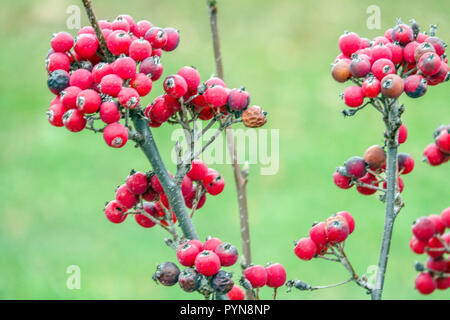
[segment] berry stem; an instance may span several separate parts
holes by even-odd
[[[229,127],[225,130],[228,150],[231,157],[237,193],[240,223],[242,250],[243,251],[241,265],[244,268],[251,264],[251,253],[250,238],[248,216],[247,196],[246,191],[247,175],[243,173],[237,160],[237,152],[234,140],[234,133],[233,128]],[[222,58],[217,21],[217,0],[206,0],[209,16],[214,53],[217,76],[223,80],[224,77]],[[246,298],[249,300],[254,300],[255,296],[251,290],[246,290]]]

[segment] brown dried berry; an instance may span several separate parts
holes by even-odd
[[[212,277],[210,282],[211,286],[217,293],[222,295],[227,293],[232,289],[234,285],[234,281],[232,279],[232,274],[226,272],[222,270],[220,270],[217,274]]]
[[[187,268],[182,271],[181,272],[178,278],[178,281],[180,286],[184,291],[188,292],[192,292],[198,289],[200,285],[201,280],[201,276],[195,269],[191,268]]]
[[[372,169],[376,170],[381,168],[385,162],[386,160],[386,154],[383,148],[377,145],[373,145],[366,150],[363,157],[365,161]]]
[[[159,265],[158,265],[155,273],[152,278],[156,281],[157,280],[162,284],[165,286],[172,286],[176,284],[177,283],[180,272],[179,268],[173,263],[171,262],[165,262]]]
[[[266,118],[265,114],[267,114],[258,106],[249,106],[242,114],[242,120],[245,126],[248,127],[255,128],[263,126],[266,122]]]
[[[335,63],[332,67],[331,72],[332,76],[337,82],[341,82],[341,83],[346,81],[351,77],[350,66],[350,62],[345,60],[339,60],[339,61]]]

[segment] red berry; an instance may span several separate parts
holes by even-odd
[[[154,56],[158,56],[160,59],[162,55],[162,49],[154,49],[153,47],[152,53]]]
[[[340,174],[340,173],[336,171],[336,172],[333,173],[333,180],[336,186],[337,186],[342,189],[348,189],[352,187],[353,185],[351,181],[351,178]]]
[[[360,178],[364,176],[366,172],[366,163],[364,159],[358,156],[354,156],[347,160],[344,165],[345,167],[346,173],[351,177],[356,178]]]
[[[130,82],[130,86],[136,90],[139,94],[141,97],[145,96],[151,92],[153,83],[150,77],[143,73],[137,73],[134,77]]]
[[[392,61],[387,59],[382,58],[374,62],[371,68],[371,70],[373,74],[377,79],[381,81],[386,75],[393,74],[396,72],[395,67]]]
[[[220,194],[223,190],[225,186],[225,182],[223,178],[216,170],[212,169],[208,169],[208,173],[204,179],[202,181],[203,185],[208,193],[212,195],[216,195]]]
[[[74,71],[73,71],[70,76],[70,86],[74,86],[78,87],[83,90],[92,88],[93,84],[93,78],[91,72],[85,69],[78,69]]]
[[[395,74],[387,74],[381,81],[381,92],[385,97],[392,98],[397,98],[403,93],[404,89],[403,79],[399,76]]]
[[[186,81],[188,90],[188,92],[192,92],[196,91],[201,81],[199,72],[196,69],[192,67],[185,66],[180,69],[177,74],[182,77]]]
[[[126,32],[129,32],[130,30],[130,25],[126,19],[120,16],[119,16],[112,22],[111,26],[112,30],[122,30]]]
[[[213,118],[215,114],[212,108],[208,106],[202,109],[201,110],[199,114],[199,119],[204,120],[204,121],[209,120]]]
[[[411,172],[414,168],[414,164],[415,164],[414,160],[409,154],[405,153],[399,153],[398,156],[398,169],[401,174],[407,174]]]
[[[99,26],[102,30],[107,29],[112,29],[112,23],[106,20],[100,20],[98,21],[99,25]]]
[[[168,109],[173,113],[177,112],[181,110],[181,103],[176,99],[166,94],[164,94],[163,97],[165,101],[165,103]]]
[[[229,107],[233,110],[238,111],[244,110],[249,105],[250,99],[249,93],[242,88],[240,89],[232,89],[229,94],[227,103]]]
[[[172,114],[172,113],[167,106],[163,97],[159,96],[149,105],[147,107],[145,111],[146,116],[153,122],[160,123],[162,123],[168,120]]]
[[[441,60],[439,56],[435,53],[431,52],[427,52],[422,55],[419,60],[417,64],[417,66],[422,73],[427,76],[432,76],[439,72],[441,65]]]
[[[188,176],[193,180],[201,181],[202,180],[207,177],[208,172],[208,168],[206,164],[201,160],[199,159],[194,159],[192,162],[191,170],[187,173],[187,177]]]
[[[417,36],[417,41],[418,43],[422,43],[427,41],[428,37],[427,35],[423,33],[419,33]]]
[[[437,289],[444,290],[448,289],[450,286],[450,277],[446,277],[442,278],[438,278],[436,279]]]
[[[447,268],[447,263],[445,259],[434,259],[431,257],[429,257],[426,264],[427,268],[432,270],[435,271],[441,272],[445,272]]]
[[[419,43],[415,41],[412,41],[405,46],[403,50],[404,60],[409,64],[415,64],[416,62],[415,55],[415,51],[419,45]]]
[[[183,194],[186,206],[190,209],[192,209],[194,205],[194,201],[196,196],[197,190],[198,189],[197,185],[193,185],[193,187],[191,191],[189,193]],[[197,204],[196,206],[196,210],[201,209],[205,203],[206,201],[206,196],[204,193],[199,199]]]
[[[159,194],[163,194],[164,192],[163,188],[156,174],[151,177],[150,182],[152,189]]]
[[[398,185],[399,191],[401,194],[404,188],[404,182],[402,178],[400,177],[398,177]],[[385,180],[383,183],[383,188],[386,189],[387,189],[387,183]]]
[[[109,221],[113,222],[114,223],[119,223],[123,222],[126,218],[127,216],[126,211],[127,213],[127,209],[121,205],[115,200],[114,200],[112,201],[111,201],[105,206],[104,211],[105,215]]]
[[[188,87],[186,82],[184,78],[178,75],[173,75],[166,77],[163,84],[164,88],[164,90],[166,93],[174,98],[178,99],[182,97],[187,93]]]
[[[163,48],[167,42],[168,38],[167,35],[163,29],[158,27],[151,27],[146,33],[144,37],[147,41],[151,43],[152,48],[158,49],[159,48]]]
[[[450,130],[442,130],[439,134],[435,139],[436,146],[437,146],[442,153],[450,154]]]
[[[103,132],[103,136],[106,143],[111,147],[116,148],[120,148],[124,146],[127,142],[128,140],[128,132],[127,128],[118,122],[114,123],[112,123],[107,125],[104,130]]]
[[[338,243],[343,241],[348,237],[349,233],[349,227],[347,222],[345,218],[340,216],[335,216],[337,217],[331,217],[326,220],[325,225],[325,229],[328,241],[331,243]]]
[[[59,52],[55,52],[55,53],[50,54],[46,60],[46,67],[48,72],[50,73],[56,70],[63,70],[68,72],[70,69],[70,60],[68,56],[64,53]]]
[[[398,142],[399,144],[403,144],[406,140],[408,135],[407,127],[403,124],[400,125],[398,132]]]
[[[238,259],[238,251],[236,247],[229,243],[220,243],[222,244],[218,245],[214,251],[218,256],[220,260],[222,266],[231,266],[235,264]]]
[[[392,56],[391,60],[395,65],[400,64],[403,60],[403,49],[400,45],[392,43],[389,43],[385,45],[390,49]]]
[[[129,55],[133,60],[138,61],[142,61],[151,56],[152,54],[152,49],[151,44],[147,41],[141,38],[142,39],[137,39],[132,41],[129,48]]]
[[[118,56],[122,54],[128,54],[130,45],[133,40],[130,35],[126,32],[122,30],[116,30],[111,33],[106,39],[107,46],[111,53]]]
[[[381,88],[381,84],[379,80],[377,78],[373,77],[368,77],[363,81],[361,89],[362,89],[362,92],[365,97],[372,98],[377,97],[380,92]]]
[[[431,214],[433,215],[428,216],[428,220],[429,219],[434,223],[436,231],[434,232],[441,234],[441,235],[444,234],[446,227],[446,226],[440,215],[435,214]]]
[[[436,231],[436,229],[435,225],[432,220],[426,217],[421,217],[415,221],[412,227],[412,231],[415,237],[419,240],[423,242],[427,241],[433,236]]]
[[[95,37],[95,31],[93,27],[91,26],[85,26],[83,27],[78,31],[77,35],[86,34],[94,35]]]
[[[348,225],[349,229],[349,234],[351,234],[354,230],[355,226],[355,222],[353,217],[349,212],[345,211],[341,211],[336,213],[336,216],[340,216],[344,218],[346,221]]]
[[[149,184],[148,179],[146,174],[141,172],[136,172],[132,171],[132,173],[127,177],[126,184],[129,190],[136,195],[144,194],[148,188]]]
[[[231,300],[243,300],[245,299],[245,295],[244,292],[239,286],[235,285],[234,285],[232,289],[227,293],[228,298]]]
[[[422,254],[425,252],[425,248],[427,244],[427,242],[423,242],[419,240],[414,236],[413,236],[410,241],[409,245],[412,251],[417,254]]]
[[[358,107],[362,105],[364,101],[364,95],[362,90],[361,87],[357,86],[348,86],[344,91],[344,101],[347,106],[352,107]]]
[[[436,283],[432,276],[427,272],[422,272],[416,277],[415,282],[415,286],[418,291],[422,294],[429,294],[433,292],[436,288]]]
[[[132,109],[136,108],[139,103],[140,99],[139,93],[133,88],[129,87],[124,87],[126,88],[122,88],[118,95],[118,100],[120,104],[126,108]]]
[[[161,76],[163,72],[163,65],[162,65],[158,56],[154,55],[154,56],[147,58],[143,61],[141,62],[139,71],[145,74],[150,77],[153,81],[157,81]],[[154,54],[154,49],[153,52]]]
[[[301,238],[297,243],[294,249],[294,253],[298,256],[297,257],[303,260],[310,260],[315,256],[317,249],[317,247],[314,241],[310,238]]]
[[[177,250],[176,255],[177,253],[177,258],[181,265],[189,267],[193,266],[195,262],[197,256],[200,252],[199,248],[197,246],[189,244],[188,242],[185,243],[180,245]]]
[[[78,132],[84,129],[86,125],[87,121],[84,117],[84,113],[80,111],[77,109],[71,109],[64,113],[62,120],[63,118],[63,123],[64,125],[69,131],[74,132]]]
[[[441,214],[441,218],[444,223],[448,229],[449,227],[450,229],[450,207],[445,209],[444,209]]]
[[[433,36],[427,38],[426,42],[430,43],[434,48],[436,52],[439,56],[442,56],[444,54],[446,46],[440,38]]]
[[[82,34],[78,36],[77,36],[75,41],[74,50],[80,57],[85,58],[89,58],[93,56],[97,51],[98,47],[98,42],[97,38],[93,35],[89,34]]]
[[[51,41],[51,46],[55,52],[64,52],[69,51],[73,47],[74,41],[73,36],[66,32],[58,32],[58,33],[54,35]]]
[[[266,285],[272,288],[276,288],[280,287],[284,285],[286,281],[286,271],[284,267],[280,264],[279,263],[275,263],[269,265],[265,267],[267,274],[267,281]]]
[[[101,119],[104,123],[109,124],[116,122],[118,122],[121,118],[121,113],[118,106],[117,102],[113,101],[104,101],[100,106],[100,110],[99,114]]]
[[[436,166],[441,164],[448,160],[449,157],[441,151],[435,143],[433,143],[428,145],[425,149],[423,153],[424,157],[424,160],[428,162],[431,166]]]
[[[173,28],[172,28],[168,27],[170,28],[165,28],[164,31],[167,37],[167,41],[165,45],[161,48],[165,51],[172,51],[176,49],[179,43],[179,31]]]
[[[392,31],[391,38],[393,42],[398,42],[403,45],[407,44],[408,43],[413,40],[413,32],[411,28],[408,25],[404,24],[399,24],[394,27]]]
[[[203,250],[207,250],[212,251],[214,252],[219,245],[222,244],[222,241],[218,238],[213,237],[208,239],[203,243]]]
[[[361,40],[359,36],[355,33],[351,32],[350,33],[346,33],[340,36],[340,37],[338,41],[338,45],[342,53],[347,56],[350,57],[352,53],[353,53],[359,49],[360,49],[361,45]]]
[[[373,39],[372,47],[380,44],[381,43],[385,45],[386,45],[392,41],[391,37],[382,36],[378,36]]]
[[[225,88],[227,87],[225,83],[222,79],[216,77],[212,77],[205,82],[207,86],[208,87],[217,86],[221,86]]]
[[[404,90],[407,95],[412,98],[418,98],[422,96],[426,93],[428,85],[426,79],[422,76],[417,74],[406,77],[404,80]]]
[[[328,242],[328,240],[325,228],[325,222],[321,222],[316,224],[310,229],[309,235],[311,240],[318,246],[325,246]]]
[[[378,186],[377,178],[373,175],[371,173],[367,173],[364,177],[358,179],[358,182],[362,183],[376,187]],[[371,195],[377,192],[377,190],[373,188],[361,186],[357,186],[357,191],[362,194],[365,195]]]
[[[263,287],[267,282],[267,272],[265,268],[263,266],[259,265],[255,265],[253,266],[247,267],[243,272],[244,277],[248,280],[254,289]]]
[[[156,225],[157,224],[143,214],[135,214],[135,219],[137,223],[141,226],[145,228],[150,228]]]
[[[425,250],[426,252],[430,257],[437,258],[441,256],[446,252],[444,243],[438,238],[437,237],[433,237],[428,240],[427,247]]]
[[[70,86],[61,91],[60,93],[61,103],[68,109],[72,109],[77,107],[77,98],[78,94],[83,90],[78,87],[74,86]]]
[[[142,21],[138,21],[135,25],[134,32],[133,32],[135,36],[139,38],[144,37],[148,30],[153,26],[152,23],[146,20],[140,20]]]
[[[377,45],[372,47],[372,52],[371,50],[372,57],[371,55],[373,63],[374,62],[380,59],[386,59],[391,60],[392,58],[392,52],[390,48],[382,43],[381,43]]]
[[[227,89],[221,86],[214,86],[207,89],[204,94],[204,97],[206,101],[209,105],[213,107],[218,108],[225,106],[227,103],[228,98],[228,94]]]
[[[200,252],[195,259],[195,266],[198,272],[206,276],[212,276],[216,274],[219,270],[221,265],[220,264],[220,260],[218,256],[213,252],[211,251],[205,250],[201,252]]]
[[[84,113],[89,114],[97,112],[99,110],[101,103],[101,98],[99,94],[95,91],[91,89],[87,89],[82,91],[77,95],[76,101],[76,105],[78,109]]]
[[[185,176],[182,181],[181,186],[182,195],[185,196],[189,194],[193,191],[193,183],[190,177],[189,176]]]
[[[107,63],[102,62],[95,65],[92,70],[92,76],[95,83],[99,84],[104,76],[114,73],[111,65]]]
[[[55,103],[57,104],[52,104],[47,112],[47,117],[50,124],[57,127],[61,127],[64,125],[63,122],[63,116],[67,109],[60,103]]]
[[[128,57],[121,57],[116,60],[113,65],[113,73],[117,75],[123,79],[129,79],[133,78],[136,74],[136,63],[132,58]]]
[[[150,187],[143,195],[142,193],[142,198],[146,201],[153,201],[158,197],[158,193],[157,193]]]
[[[116,200],[119,204],[128,209],[129,209],[133,208],[136,204],[138,200],[137,196],[130,191],[127,187],[126,184],[123,184],[117,188],[116,193]]]
[[[125,19],[128,23],[130,28],[129,29],[130,32],[133,33],[135,32],[136,24],[134,20],[130,15],[126,14],[122,14],[118,16],[117,19],[120,18]]]

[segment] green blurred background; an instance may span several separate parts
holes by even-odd
[[[231,88],[245,85],[254,102],[270,113],[267,128],[280,129],[280,167],[277,175],[261,176],[257,165],[252,167],[248,191],[253,257],[254,263],[279,262],[286,267],[289,279],[298,278],[316,286],[344,281],[348,275],[343,267],[323,260],[301,261],[293,254],[293,240],[306,236],[313,221],[324,219],[337,211],[348,210],[356,218],[356,229],[347,242],[347,253],[359,275],[365,273],[368,267],[377,263],[384,216],[383,204],[376,198],[338,189],[331,181],[332,170],[353,155],[362,155],[368,146],[382,143],[383,126],[379,114],[371,108],[352,118],[344,119],[340,112],[344,105],[339,96],[346,86],[334,82],[329,74],[330,64],[338,53],[337,40],[345,29],[372,38],[385,32],[400,16],[406,21],[413,17],[427,29],[431,23],[439,24],[438,36],[450,42],[450,2],[438,0],[420,1],[313,1],[223,1],[219,3],[219,22],[226,81]],[[3,145],[0,155],[0,299],[199,299],[201,295],[184,293],[177,287],[168,288],[156,285],[150,278],[157,263],[176,259],[172,251],[162,243],[164,230],[140,228],[130,217],[121,225],[109,224],[102,212],[103,204],[114,197],[114,187],[123,182],[130,169],[149,170],[148,164],[143,155],[129,143],[124,149],[116,150],[106,146],[101,135],[88,132],[73,134],[64,129],[50,126],[44,114],[53,95],[47,90],[44,60],[52,33],[66,29],[67,7],[80,1],[41,0],[33,1],[4,1],[0,15],[0,140]],[[406,105],[404,121],[409,131],[408,140],[399,151],[411,153],[416,161],[415,171],[405,177],[404,208],[396,222],[385,287],[384,299],[448,299],[448,292],[436,292],[427,298],[413,290],[415,274],[413,262],[425,256],[416,256],[409,251],[410,225],[416,217],[440,212],[449,205],[449,164],[434,168],[420,162],[423,148],[432,141],[432,132],[441,122],[450,123],[449,87],[448,83],[430,89],[422,99],[400,98]],[[181,41],[178,50],[163,55],[164,75],[176,72],[183,65],[195,65],[205,79],[215,72],[205,0],[191,1],[93,1],[99,18],[113,19],[120,13],[130,13],[136,20],[147,19],[159,26],[172,26],[181,30]],[[222,196],[208,198],[206,205],[193,219],[202,239],[209,234],[240,246],[238,213],[231,168],[227,165],[213,165],[225,175],[227,186]],[[281,299],[368,299],[362,289],[351,283],[341,287],[313,292],[278,292]],[[165,125],[154,133],[164,159],[169,160],[171,126]],[[66,286],[66,267],[77,264],[81,269],[81,290],[69,290]],[[381,10],[381,31],[366,28],[367,6],[377,4]],[[161,82],[157,82],[150,97],[161,94]],[[261,289],[261,298],[271,298],[271,289]],[[82,25],[88,24],[82,7]],[[233,269],[239,278],[239,268]]]

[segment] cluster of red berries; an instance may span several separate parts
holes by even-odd
[[[429,257],[425,266],[418,262],[415,264],[416,270],[420,272],[415,281],[415,286],[418,291],[423,294],[430,294],[436,289],[444,290],[450,288],[450,232],[445,233],[446,228],[450,228],[450,207],[443,210],[441,215],[433,214],[426,217],[422,217],[416,220],[412,227],[413,236],[410,241],[410,247],[413,252],[417,254],[421,254],[426,253]]]
[[[276,289],[282,286],[286,283],[286,277],[287,277],[285,268],[279,263],[267,263],[265,267],[261,265],[251,265],[246,268],[243,272],[243,277],[241,281],[242,282],[251,284],[247,289],[257,289],[261,288],[265,286]]]
[[[424,160],[432,166],[437,166],[450,160],[450,125],[441,125],[436,129],[434,133],[434,137],[435,143],[431,143],[425,148],[423,153],[424,157]]]
[[[368,148],[365,152],[363,157],[354,156],[347,160],[342,167],[338,167],[336,171],[333,175],[333,180],[336,186],[342,189],[349,189],[355,185],[358,192],[364,195],[371,195],[375,193],[379,190],[379,184],[382,183],[383,190],[386,190],[387,186],[385,175],[386,165],[386,152],[381,146],[375,145]],[[398,171],[399,175],[410,173],[414,168],[414,159],[408,153],[399,153],[397,157],[398,161]],[[404,180],[399,176],[398,179],[398,190],[401,194],[404,188]],[[400,128],[399,140],[403,135]]]
[[[156,223],[154,219],[159,220],[162,225],[167,226],[167,213],[170,208],[169,200],[157,176],[152,172],[145,173],[132,170],[125,183],[119,186],[116,190],[115,200],[110,201],[106,206],[104,210],[106,216],[112,223],[120,223],[124,221],[130,209],[134,208],[133,214],[137,223],[143,227],[148,228],[154,227]],[[206,201],[206,193],[213,195],[218,195],[223,191],[225,184],[223,177],[215,170],[207,167],[203,161],[196,159],[192,163],[192,168],[183,179],[181,185],[181,190],[185,203],[188,208],[197,210],[203,207]],[[172,213],[174,224],[177,220],[175,214]]]
[[[325,254],[330,246],[332,247],[345,241],[350,234],[354,231],[355,225],[354,219],[350,213],[346,211],[340,211],[330,217],[324,221],[318,223],[314,223],[309,233],[309,237],[302,238],[295,243],[294,253],[302,260],[308,261],[309,260],[316,256],[320,256]]]
[[[435,26],[432,25],[431,36],[421,33],[418,25],[413,21],[409,26],[399,21],[396,26],[387,30],[383,36],[378,36],[373,39],[361,38],[354,32],[346,32],[339,38],[338,45],[341,51],[333,63],[331,73],[334,79],[339,82],[344,82],[350,79],[356,84],[346,88],[343,95],[344,102],[348,106],[354,108],[362,106],[365,98],[375,98],[380,94],[388,98],[398,98],[404,91],[410,98],[418,98],[425,94],[429,85],[433,86],[448,80],[449,67],[447,58],[444,53],[446,46],[441,39],[435,36]]]
[[[180,271],[177,265],[171,262],[166,262],[158,266],[154,278],[162,284],[166,286],[173,286],[178,282],[182,290],[189,292],[199,291],[201,293],[209,293],[214,292],[220,295],[229,294],[230,299],[235,300],[244,300],[244,294],[241,288],[234,284],[231,273],[221,270],[221,267],[228,267],[234,265],[238,259],[238,251],[236,247],[229,243],[224,243],[218,238],[210,237],[203,243],[198,240],[189,240],[179,245],[176,253],[179,263],[186,268]]]

